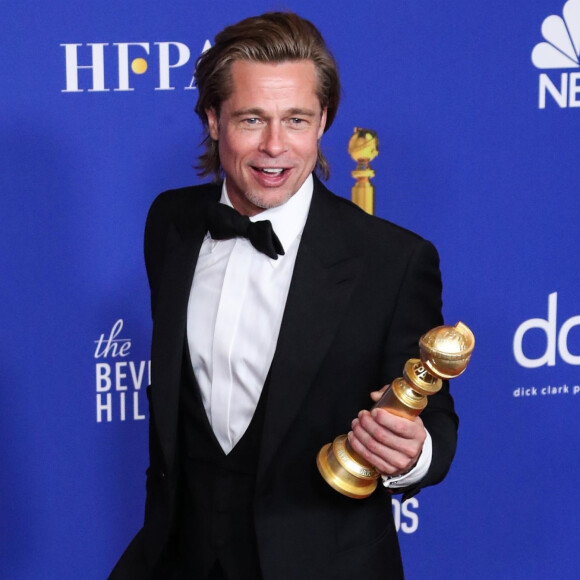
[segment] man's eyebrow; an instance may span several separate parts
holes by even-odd
[[[264,116],[265,112],[263,109],[257,108],[244,108],[233,112],[232,115],[234,117],[251,116]]]
[[[288,109],[287,114],[291,116],[305,116],[312,117],[316,116],[316,111],[310,109],[298,108],[293,108],[289,110]]]
[[[268,115],[264,109],[258,108],[244,108],[233,112],[231,117],[238,118],[245,116],[267,117]],[[283,112],[284,116],[298,116],[315,117],[317,113],[313,109],[297,108],[292,108]]]

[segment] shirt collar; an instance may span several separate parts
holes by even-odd
[[[311,173],[296,193],[290,197],[288,201],[281,205],[273,208],[267,209],[256,215],[250,218],[252,222],[264,220],[270,220],[274,231],[280,240],[285,251],[289,248],[294,241],[300,236],[305,226],[313,193],[313,178]],[[227,193],[226,182],[224,179],[220,202],[233,207]]]

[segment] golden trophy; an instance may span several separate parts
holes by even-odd
[[[370,178],[375,176],[374,170],[370,168],[369,163],[373,159],[378,155],[378,136],[376,132],[371,130],[355,127],[354,132],[348,143],[348,151],[353,160],[358,163],[356,169],[350,173],[357,180],[352,189],[352,201],[362,209],[372,215],[374,212],[374,187],[370,182]]]
[[[426,333],[419,341],[420,359],[410,359],[406,362],[403,372],[403,377],[396,378],[387,389],[374,407],[384,409],[396,415],[412,420],[427,406],[427,396],[437,393],[441,388],[443,379],[452,379],[464,372],[470,359],[475,343],[474,335],[464,323],[459,322],[454,326],[439,326]],[[317,456],[317,465],[321,474],[329,485],[342,494],[355,499],[367,498],[376,488],[379,475],[375,468],[351,448],[346,435],[340,435],[334,441],[323,446]]]

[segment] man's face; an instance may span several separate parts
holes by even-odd
[[[241,214],[254,215],[265,209],[282,205],[299,189],[314,168],[317,160],[318,142],[323,133],[326,120],[326,109],[322,110],[316,92],[317,80],[314,62],[306,60],[279,63],[260,63],[236,61],[231,65],[232,95],[222,103],[219,119],[213,109],[207,110],[210,137],[218,142],[221,165],[226,176],[228,194],[233,205]]]

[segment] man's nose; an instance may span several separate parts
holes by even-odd
[[[272,157],[276,157],[285,152],[287,147],[286,144],[285,134],[283,128],[278,123],[269,123],[263,133],[263,137],[260,149],[263,152]]]

